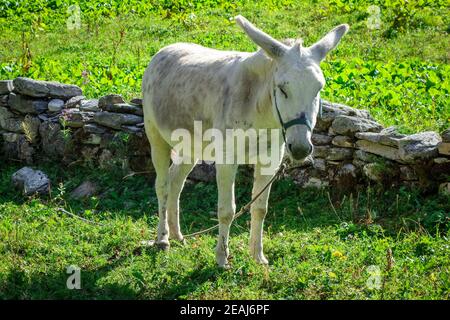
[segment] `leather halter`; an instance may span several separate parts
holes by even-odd
[[[311,122],[306,116],[305,112],[301,112],[299,117],[293,119],[287,122],[288,123],[283,122],[278,106],[277,102],[276,93],[276,88],[274,88],[273,93],[275,105],[275,109],[276,109],[279,120],[280,123],[282,127],[282,132],[284,141],[286,144],[286,132],[289,127],[296,125],[304,125],[311,131],[313,130]],[[319,119],[322,115],[322,101],[320,98],[319,103]]]

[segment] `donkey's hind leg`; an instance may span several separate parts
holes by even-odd
[[[182,241],[184,240],[180,229],[179,220],[179,198],[185,182],[188,175],[194,166],[196,162],[194,159],[191,163],[172,164],[169,170],[169,185],[167,203],[168,221],[170,233],[170,238]]]
[[[167,214],[168,181],[169,177],[170,153],[171,148],[161,136],[157,129],[150,123],[146,123],[146,133],[151,146],[151,152],[152,162],[156,173],[155,188],[158,200],[159,223],[157,233],[157,239],[156,243],[159,248],[165,250],[169,249],[170,246],[169,241],[169,232]]]

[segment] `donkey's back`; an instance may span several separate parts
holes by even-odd
[[[202,121],[204,128],[211,127],[217,118],[225,112],[223,109],[235,78],[239,72],[239,62],[246,57],[249,53],[230,51],[222,51],[203,47],[199,45],[186,43],[176,43],[160,50],[153,58],[145,72],[142,85],[145,117],[155,124],[162,133],[168,133],[178,128],[193,129],[194,120]]]

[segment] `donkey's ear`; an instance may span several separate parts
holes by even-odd
[[[336,27],[331,31],[327,35],[310,47],[312,54],[314,59],[319,62],[323,60],[329,51],[335,48],[340,41],[342,37],[346,34],[350,27],[346,24],[343,24]]]
[[[289,48],[282,43],[274,39],[273,38],[257,28],[251,23],[247,19],[240,15],[239,15],[235,17],[235,19],[238,25],[245,31],[252,41],[262,48],[269,56],[275,59],[280,57],[284,55]]]

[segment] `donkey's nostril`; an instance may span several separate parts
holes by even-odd
[[[289,152],[293,153],[292,152],[292,144],[290,143],[289,142],[288,147]]]

